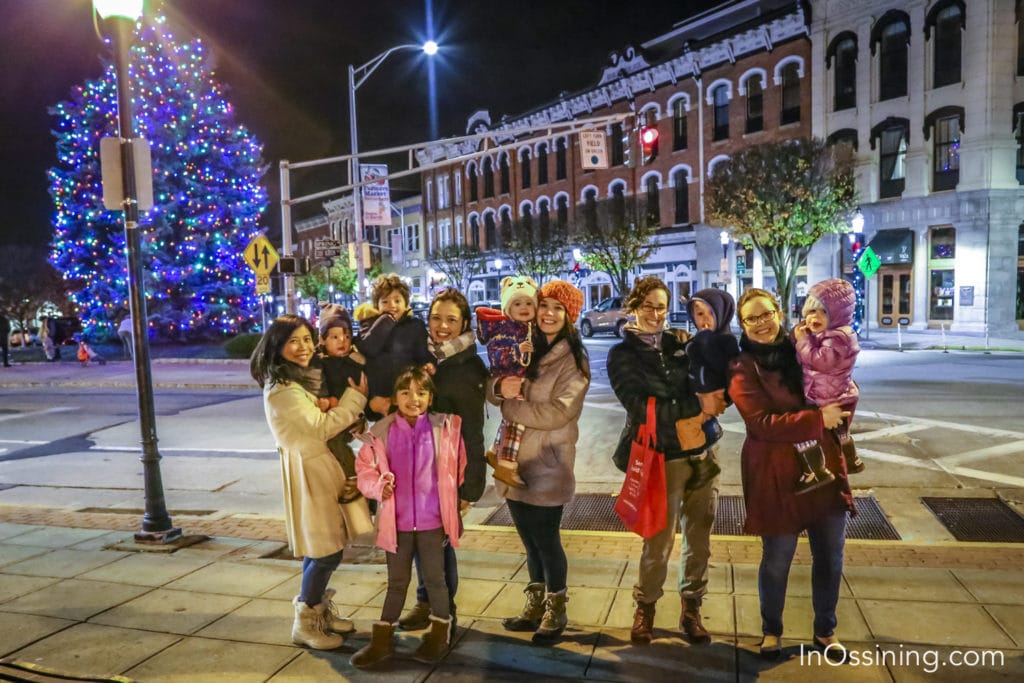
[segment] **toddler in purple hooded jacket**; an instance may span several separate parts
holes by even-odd
[[[852,413],[856,406],[860,391],[850,375],[860,349],[856,334],[851,326],[855,304],[855,293],[851,284],[843,279],[831,278],[817,283],[810,288],[802,312],[804,320],[793,328],[797,356],[803,369],[805,396],[810,403],[821,406],[839,403],[843,409]],[[824,465],[824,456],[817,441],[796,444],[803,473],[796,492],[803,493],[829,482],[835,477]],[[849,431],[849,418],[834,430],[840,442],[848,473],[862,472],[865,466],[858,456]]]

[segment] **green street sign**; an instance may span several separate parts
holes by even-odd
[[[882,262],[869,245],[863,251],[856,264],[866,278],[871,278],[878,270]]]

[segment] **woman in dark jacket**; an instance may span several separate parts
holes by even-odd
[[[655,398],[657,438],[656,450],[665,456],[666,491],[668,514],[665,529],[644,541],[638,581],[632,594],[637,604],[631,635],[633,644],[646,644],[652,641],[656,601],[661,597],[676,533],[681,523],[684,536],[678,589],[683,607],[680,627],[692,643],[707,644],[711,638],[701,622],[700,607],[707,588],[711,530],[717,509],[718,486],[716,456],[702,429],[702,407],[688,380],[688,364],[683,342],[665,327],[669,297],[667,286],[656,276],[638,279],[627,299],[626,307],[636,315],[636,320],[626,325],[624,340],[610,350],[607,362],[609,380],[616,395],[627,411],[626,422],[614,458],[620,469],[625,469],[631,445],[645,419],[648,399]],[[715,408],[718,415],[725,409],[723,402]]]
[[[729,394],[744,420],[747,434],[741,453],[741,471],[746,510],[745,532],[762,536],[762,556],[758,579],[763,635],[761,655],[772,659],[781,653],[782,619],[789,571],[800,531],[807,530],[812,559],[812,601],[814,612],[814,642],[831,659],[844,656],[844,650],[834,634],[847,519],[855,510],[837,437],[831,430],[847,415],[837,403],[819,408],[807,405],[803,395],[802,372],[792,342],[781,327],[779,305],[768,291],[750,288],[739,300],[738,313],[743,330],[738,358],[733,361]],[[801,475],[793,444],[817,439],[825,453],[826,464],[837,477],[831,484],[797,496],[793,486]]]
[[[469,325],[470,309],[465,297],[456,289],[448,288],[436,295],[430,306],[428,321],[428,347],[435,360],[436,371],[433,377],[435,391],[431,411],[458,415],[461,419],[461,433],[465,445],[467,460],[463,484],[459,488],[461,508],[465,512],[471,502],[479,500],[485,487],[485,453],[483,433],[484,419],[485,383],[490,374],[478,354],[475,336]],[[419,571],[419,557],[415,557],[419,579],[416,604],[398,623],[405,630],[419,630],[429,626],[430,608],[426,589]],[[458,585],[458,570],[455,552],[451,545],[445,545],[445,577],[451,602],[450,611],[454,625],[456,612],[454,601]]]

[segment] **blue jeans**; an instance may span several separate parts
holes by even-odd
[[[457,560],[455,551],[451,544],[447,543],[444,547],[444,577],[448,590],[450,603],[453,605],[459,582]],[[420,565],[420,556],[418,552],[413,555],[416,569],[418,582],[416,592],[416,598],[418,603],[429,603],[428,595]]]
[[[340,563],[342,556],[342,550],[333,554],[319,558],[304,557],[299,601],[304,602],[310,607],[314,607],[322,602],[323,594],[327,587],[331,575]]]
[[[808,537],[812,558],[812,602],[814,613],[814,635],[821,637],[833,636],[837,622],[836,613],[842,572],[845,535],[848,513],[843,511],[821,518],[807,528]],[[759,569],[758,582],[762,622],[762,632],[767,635],[781,636],[783,632],[783,614],[790,567],[796,549],[798,536],[794,535],[762,536],[762,558]]]

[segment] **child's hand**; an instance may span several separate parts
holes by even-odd
[[[423,365],[423,369],[429,374],[433,376],[436,372],[436,365],[433,363],[427,363]]]
[[[325,397],[326,398],[317,398],[317,405],[321,412],[325,412],[329,410],[331,406],[330,403],[330,399]]]
[[[364,396],[368,396],[368,381],[365,372],[360,374],[360,380],[358,384],[350,377],[348,380],[350,387],[355,389]]]
[[[391,404],[391,398],[376,396],[369,399],[369,408],[374,412],[382,415],[386,415],[390,412]]]
[[[809,331],[805,322],[801,322],[794,326],[793,330],[794,338],[799,341],[808,335]]]
[[[701,404],[702,411],[710,416],[715,416],[720,415],[725,412],[726,406],[723,389],[705,393],[698,393],[696,394]]]
[[[534,347],[531,341],[525,341],[520,343],[518,347],[520,352],[524,354],[527,353],[531,353],[534,351]]]
[[[394,484],[388,481],[383,487],[381,491],[381,500],[386,500],[392,497],[394,492]]]

